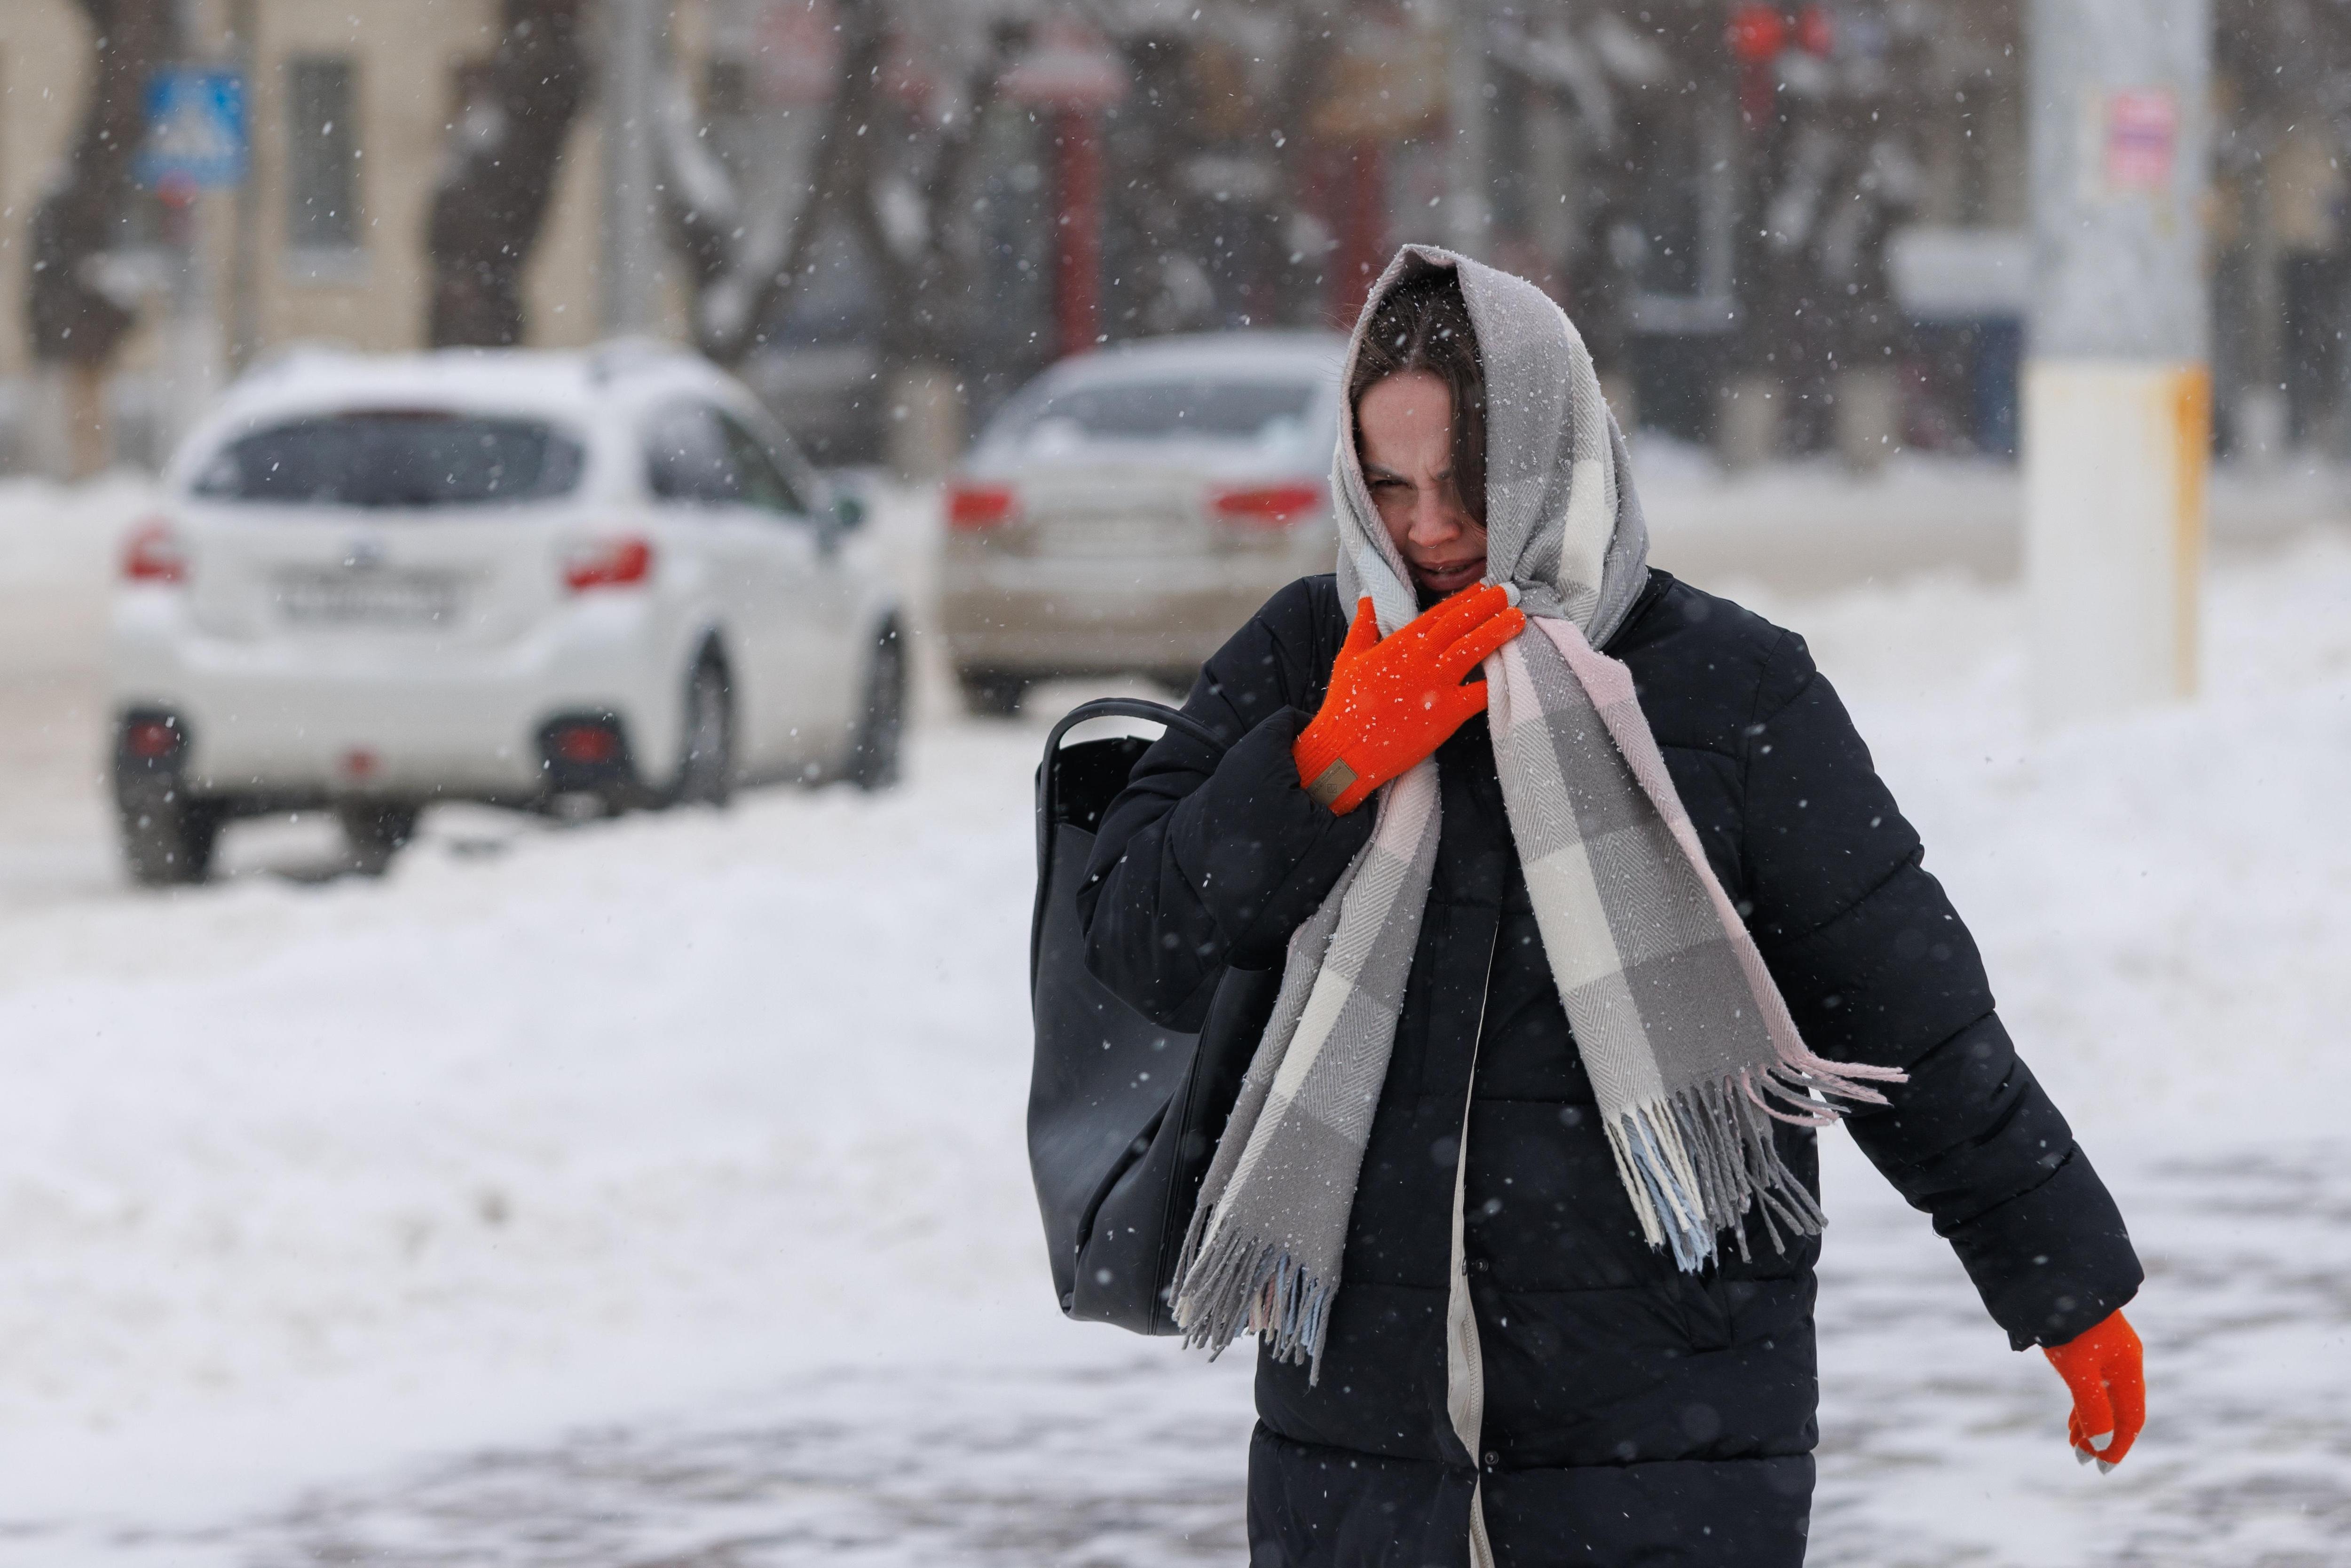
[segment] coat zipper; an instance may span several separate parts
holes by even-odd
[[[1483,1388],[1481,1351],[1474,1308],[1468,1291],[1466,1252],[1466,1176],[1470,1113],[1475,1099],[1475,1080],[1499,935],[1500,911],[1498,906],[1482,979],[1458,1140],[1451,1218],[1446,1341],[1447,1366],[1447,1395],[1448,1417],[1469,1458],[1474,1476],[1470,1508],[1469,1551],[1471,1568],[1493,1568],[1494,1559],[1482,1511],[1482,1454]]]

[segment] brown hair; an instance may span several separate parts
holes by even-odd
[[[1380,304],[1363,336],[1347,391],[1350,411],[1357,410],[1369,388],[1395,374],[1416,371],[1433,374],[1447,385],[1452,402],[1452,471],[1458,499],[1482,528],[1485,522],[1485,383],[1474,330],[1458,280],[1451,269],[1430,269],[1402,280]]]

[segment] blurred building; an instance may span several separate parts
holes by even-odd
[[[1193,5],[991,0],[124,0],[170,13],[175,57],[241,69],[248,80],[251,177],[195,200],[191,254],[152,193],[127,191],[95,276],[138,313],[105,382],[114,450],[152,463],[167,439],[190,351],[163,324],[193,312],[212,320],[225,372],[306,340],[381,350],[501,337],[451,314],[448,258],[435,259],[436,204],[527,105],[498,51],[517,17],[577,16],[585,57],[512,292],[517,341],[567,346],[632,322],[735,362],[823,457],[868,462],[918,428],[937,447],[1055,356],[1134,337],[1217,327],[1347,323],[1372,274],[1401,240],[1454,242],[1543,282],[1575,315],[1624,413],[1739,462],[1825,449],[1865,462],[1895,445],[2012,453],[2027,270],[2021,0],[1695,1],[1662,6],[1626,0],[1207,0]],[[2224,439],[2248,449],[2316,439],[2341,445],[2345,263],[2335,36],[2244,23],[2225,1],[2214,239],[2216,377]],[[61,407],[27,336],[31,214],[67,169],[93,75],[90,30],[74,0],[15,0],[0,9],[0,461],[28,461]],[[657,29],[638,78],[613,71],[629,16]],[[643,94],[643,116],[613,115],[621,91]]]
[[[243,186],[197,196],[193,236],[201,252],[201,308],[216,325],[220,370],[227,373],[296,343],[319,342],[381,351],[423,344],[430,292],[424,235],[434,184],[471,81],[496,39],[499,0],[199,0],[179,7],[181,58],[245,71],[251,172]],[[9,0],[0,19],[0,409],[9,416],[8,447],[28,461],[48,401],[28,338],[25,301],[34,260],[28,222],[46,191],[64,175],[94,66],[91,30],[72,0]],[[110,293],[137,308],[140,324],[122,346],[108,395],[113,444],[120,459],[153,464],[168,437],[166,321],[181,269],[150,192],[127,195],[106,268]],[[529,341],[557,346],[593,340],[597,193],[592,151],[567,163],[528,277]],[[576,134],[591,145],[596,128],[583,123]]]

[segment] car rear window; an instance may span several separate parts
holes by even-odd
[[[585,454],[579,444],[539,422],[434,412],[383,411],[296,420],[243,437],[222,450],[199,475],[194,494],[209,499],[371,508],[485,506],[545,499],[571,492],[580,481]]]
[[[1288,444],[1302,435],[1317,389],[1310,382],[1197,378],[1080,386],[1051,394],[1032,406],[1011,411],[997,437],[1029,451],[1100,443],[1214,442],[1269,445]]]

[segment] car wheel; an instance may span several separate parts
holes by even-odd
[[[685,700],[685,746],[672,799],[675,803],[725,806],[730,798],[733,782],[731,690],[724,664],[707,653],[696,664],[688,679]]]
[[[176,788],[125,793],[118,804],[126,866],[134,881],[143,886],[160,886],[202,883],[207,877],[225,811],[216,803],[193,798]]]
[[[967,709],[975,715],[996,717],[1011,717],[1018,715],[1029,683],[1025,677],[1002,672],[983,670],[958,671],[958,680]]]
[[[361,875],[379,876],[384,873],[395,854],[414,838],[420,812],[415,805],[373,801],[346,801],[338,805],[335,811],[345,840],[348,857],[353,869]]]
[[[868,669],[861,716],[850,756],[847,777],[861,789],[871,791],[886,788],[899,781],[908,680],[904,640],[895,623],[890,624],[876,643]]]

